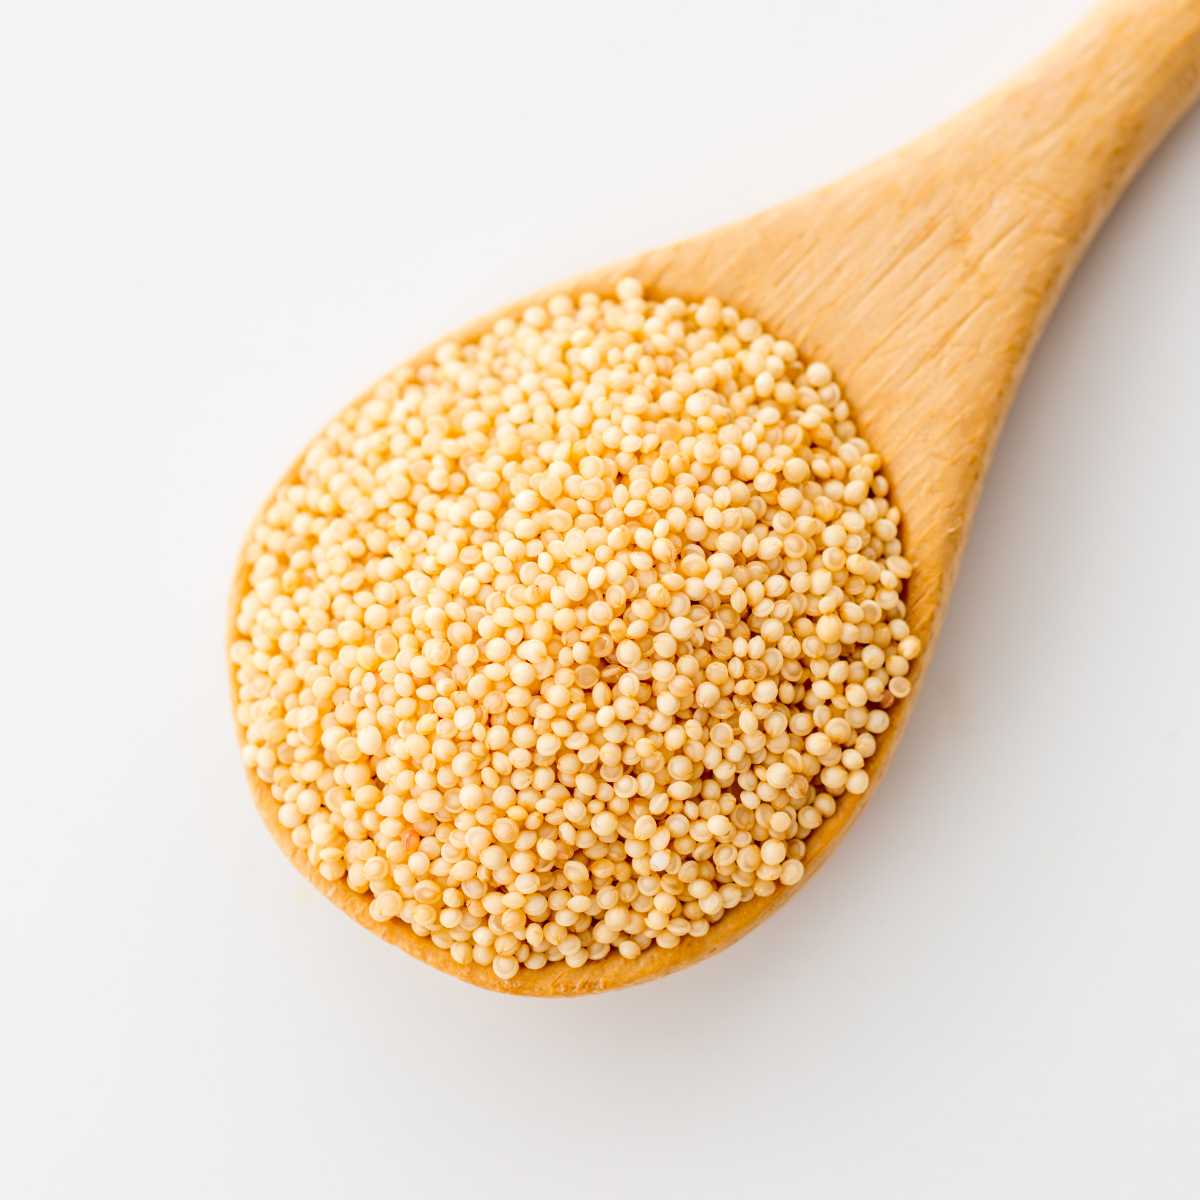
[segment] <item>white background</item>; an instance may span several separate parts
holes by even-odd
[[[0,853],[0,1187],[13,1198],[116,1196],[859,1197],[1195,1197],[1200,1191],[1197,706],[1197,447],[1200,443],[1200,115],[1184,123],[1125,199],[1067,293],[1004,432],[942,640],[906,739],[871,807],[829,865],[786,910],[716,960],[646,988],[557,1004],[498,998],[431,971],[353,926],[286,865],[258,823],[235,750],[221,649],[227,583],[248,517],[314,429],[377,374],[446,329],[549,280],[743,214],[841,174],[966,104],[1069,26],[1085,0],[434,4],[132,3],[20,5],[0,27],[0,219],[3,831]]]

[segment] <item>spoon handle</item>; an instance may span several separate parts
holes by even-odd
[[[887,297],[892,311],[870,319],[890,332],[878,351],[889,374],[860,383],[859,390],[890,389],[904,404],[896,419],[913,422],[930,443],[972,448],[937,465],[945,477],[935,484],[959,515],[943,518],[947,528],[964,531],[995,438],[1025,366],[1064,286],[1101,224],[1139,168],[1200,95],[1200,0],[1104,0],[1083,22],[1017,77],[895,156],[867,169],[886,177],[897,208],[911,215],[912,245],[901,247],[894,271],[912,270],[913,290]],[[920,479],[897,481],[914,488],[934,486],[932,466],[925,462]],[[943,293],[926,302],[921,288],[936,273]],[[921,346],[926,375],[908,351]],[[865,315],[874,301],[868,293],[859,307]],[[834,188],[829,198],[836,204],[843,199]],[[895,346],[895,367],[886,355]]]
[[[835,363],[871,442],[888,447],[892,483],[904,506],[914,560],[923,564],[909,585],[913,608],[941,613],[997,434],[1033,350],[1063,288],[1101,223],[1143,162],[1200,93],[1200,0],[1106,0],[1065,38],[1009,83],[914,142],[841,180],[730,226],[642,257],[637,273],[663,290],[687,294],[702,276],[706,288],[793,336],[809,356]]]
[[[974,143],[976,160],[982,152],[1020,189],[1031,217],[1042,220],[1047,236],[1063,239],[1057,253],[1048,256],[1059,272],[1070,267],[1139,167],[1200,95],[1200,0],[1106,0],[1076,29],[1021,76],[960,118],[963,135]]]

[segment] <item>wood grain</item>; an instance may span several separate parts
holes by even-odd
[[[927,646],[911,679],[920,688],[997,433],[1036,341],[1064,285],[1095,232],[1132,176],[1200,92],[1200,0],[1112,0],[1013,82],[911,145],[830,186],[729,226],[566,281],[508,307],[515,310],[557,291],[608,290],[624,274],[637,275],[653,293],[719,297],[756,317],[774,334],[794,340],[805,357],[828,361],[840,378],[864,435],[882,454],[902,514],[905,552],[915,567],[906,595],[910,624]],[[685,967],[729,945],[795,893],[791,888],[734,908],[704,936],[627,961],[615,955],[577,970],[557,963],[503,982],[484,966],[463,967],[398,920],[379,925],[367,914],[368,899],[318,876],[278,822],[276,803],[265,785],[248,771],[259,813],[283,852],[332,902],[372,932],[434,967],[495,991],[542,996],[577,995],[636,983]],[[809,838],[809,875],[823,863],[868,799],[845,796],[837,813]],[[902,734],[912,698],[898,707],[871,763],[872,793]],[[233,588],[229,633],[247,580],[243,553]],[[502,313],[491,313],[452,335],[465,340],[481,332]]]

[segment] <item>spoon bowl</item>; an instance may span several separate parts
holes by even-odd
[[[1200,0],[1111,0],[1020,77],[914,143],[841,181],[747,219],[575,278],[471,323],[451,336],[470,341],[502,316],[558,293],[611,293],[622,276],[636,276],[651,295],[716,296],[797,345],[803,357],[830,363],[866,439],[879,452],[903,518],[904,553],[914,567],[905,592],[908,624],[926,647],[910,674],[914,694],[891,710],[892,725],[878,740],[867,794],[842,796],[836,813],[807,838],[806,878],[823,863],[875,789],[900,739],[939,627],[996,435],[1042,328],[1091,238],[1135,172],[1200,92]],[[686,938],[673,949],[653,948],[631,961],[614,954],[576,969],[557,962],[503,981],[484,965],[462,965],[399,920],[377,923],[368,913],[369,898],[319,876],[277,820],[278,805],[266,784],[247,771],[258,810],[284,854],[328,899],[372,932],[438,969],[494,991],[540,996],[578,995],[641,982],[697,962],[739,938],[798,890],[786,887],[731,909],[702,938]],[[244,553],[233,591],[228,642],[248,575]]]

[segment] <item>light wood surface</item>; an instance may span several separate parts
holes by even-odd
[[[607,267],[520,300],[515,309],[554,291],[609,290],[620,276],[633,273],[654,293],[721,297],[835,369],[866,438],[880,451],[904,520],[901,535],[914,572],[907,589],[908,621],[927,646],[913,673],[914,695],[892,710],[894,719],[870,765],[873,785],[866,797],[842,797],[837,814],[809,837],[808,878],[823,862],[876,788],[901,735],[930,656],[995,439],[1034,345],[1067,279],[1099,226],[1134,173],[1200,92],[1200,0],[1111,0],[1020,77],[920,140],[839,182],[730,226]],[[248,771],[259,812],[284,854],[335,904],[374,933],[432,966],[496,991],[541,996],[575,995],[628,985],[682,968],[732,943],[799,889],[785,889],[732,910],[705,936],[628,961],[614,954],[577,970],[555,963],[502,982],[486,967],[463,967],[398,920],[379,925],[367,913],[368,898],[319,877],[279,824],[270,790]],[[229,634],[246,579],[244,555],[234,585]],[[471,338],[502,314],[492,313],[453,335]]]

